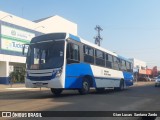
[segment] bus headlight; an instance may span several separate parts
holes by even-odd
[[[60,70],[57,70],[56,75],[56,77],[60,77],[62,73],[62,72],[61,68]]]

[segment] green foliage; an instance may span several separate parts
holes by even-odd
[[[25,68],[21,68],[21,70],[15,70],[12,72],[11,72],[9,76],[10,76],[11,82],[11,83],[20,82],[21,82],[21,83],[25,81]]]

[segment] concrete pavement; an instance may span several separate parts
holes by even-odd
[[[48,89],[49,88],[42,88],[42,92],[37,92],[41,89],[37,88],[25,89],[25,85],[23,84],[13,84],[12,89],[10,85],[0,85],[1,97],[0,95],[1,103],[0,107],[1,106],[0,110],[7,110],[16,111],[14,110],[25,111],[29,110],[36,111],[58,111],[65,110],[69,111],[84,110],[88,111],[91,110],[103,111],[108,110],[114,111],[115,110],[121,111],[125,111],[129,110],[132,111],[142,110],[140,111],[147,110],[159,110],[159,89],[155,88],[153,85],[154,82],[138,82],[136,83],[135,83],[133,87],[132,87],[127,90],[120,92],[112,92],[112,91],[101,94],[97,94],[94,92],[92,92],[88,95],[82,96],[77,93],[73,91],[66,93],[66,92],[61,95],[63,96],[58,97],[54,97],[50,91],[44,91]],[[102,120],[106,119],[108,120],[112,119],[114,120],[118,120],[121,118],[118,117],[114,118],[91,118],[89,119]],[[128,118],[126,117],[121,119],[125,120],[133,120],[138,118],[136,117]],[[58,118],[59,120],[63,119],[68,120],[72,118]],[[21,91],[16,91],[18,90],[23,90]],[[78,118],[79,120],[82,118]],[[159,120],[158,118],[155,120]]]
[[[16,83],[12,85],[8,84],[9,85],[1,84],[0,85],[0,92],[9,91],[19,91],[24,90],[22,91],[27,90],[38,91],[43,90],[47,90],[50,88],[26,88],[24,83]]]
[[[24,89],[29,90],[30,89],[35,90],[39,90],[40,88],[30,88],[26,88],[24,83],[17,83],[10,85],[11,84],[6,85],[4,84],[0,84],[0,92],[8,90],[21,90],[19,89],[26,90]],[[145,86],[150,85],[154,83],[154,81],[150,81],[152,82],[136,82],[135,81],[134,86]],[[45,90],[43,89],[50,89],[48,88],[41,88],[41,89]]]

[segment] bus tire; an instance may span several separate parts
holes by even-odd
[[[124,79],[123,81],[121,78],[119,87],[116,87],[115,90],[120,91],[124,90]]]
[[[78,90],[81,95],[88,94],[90,90],[90,85],[89,81],[85,76],[82,81],[82,88]]]
[[[96,92],[99,93],[104,93],[105,92],[105,88],[96,88]]]
[[[60,89],[51,88],[51,91],[54,95],[59,96],[62,92],[64,90]]]

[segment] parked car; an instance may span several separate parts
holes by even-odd
[[[152,81],[150,77],[144,77],[148,80],[146,81]]]
[[[139,79],[137,80],[142,81],[152,81],[150,77],[145,77],[147,76],[143,77],[139,77]]]
[[[152,80],[155,81],[156,81],[157,77],[153,77]]]
[[[160,86],[160,76],[158,76],[155,80],[155,87],[156,87]]]

